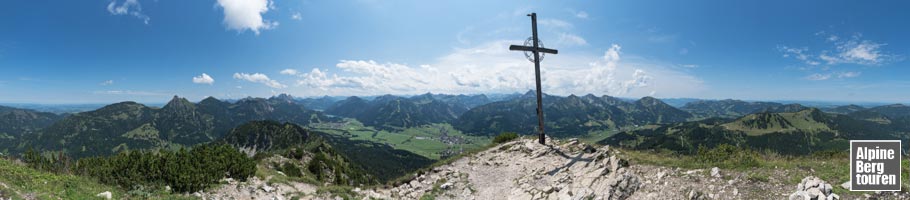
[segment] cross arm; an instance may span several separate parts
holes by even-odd
[[[538,48],[526,46],[516,45],[511,45],[509,48],[510,50],[515,51],[537,51],[542,53],[557,54],[559,50],[543,48]]]

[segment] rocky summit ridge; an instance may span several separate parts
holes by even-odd
[[[524,139],[506,143],[479,153],[465,157],[447,165],[436,167],[406,183],[391,188],[375,189],[359,191],[367,198],[390,199],[418,199],[425,195],[434,196],[438,199],[624,199],[632,195],[641,185],[640,178],[628,169],[628,162],[618,157],[613,150],[606,146],[599,148],[593,148],[574,139],[563,141],[549,141],[551,145],[542,145],[531,139]]]

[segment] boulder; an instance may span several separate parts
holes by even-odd
[[[718,178],[721,177],[719,168],[718,167],[715,167],[711,168],[711,176],[714,177]]]
[[[104,199],[112,199],[112,193],[110,191],[106,191],[101,193],[100,193],[96,195],[96,197],[100,197]]]
[[[450,189],[454,187],[454,184],[450,182],[447,182],[443,184],[439,187],[442,189],[443,189],[447,190]]]

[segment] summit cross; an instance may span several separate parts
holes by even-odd
[[[524,46],[520,45],[512,45],[508,48],[513,51],[524,51],[527,58],[535,64],[536,86],[537,110],[539,144],[545,144],[544,119],[542,105],[541,79],[540,68],[540,62],[543,57],[543,53],[558,54],[558,50],[544,48],[543,45],[538,38],[536,18],[536,13],[527,14],[531,17],[532,33],[532,37],[525,41]]]

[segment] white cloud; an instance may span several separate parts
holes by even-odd
[[[814,73],[816,74],[812,74],[806,77],[804,77],[808,80],[818,81],[821,80],[826,80],[831,78],[831,74],[824,74]]]
[[[112,85],[115,82],[112,80],[108,80],[104,81],[98,84],[104,86]]]
[[[604,54],[604,60],[609,63],[613,63],[618,62],[620,58],[619,55],[621,48],[619,45],[615,44],[613,44]]]
[[[868,40],[862,40],[860,35],[858,34],[848,39],[842,39],[835,35],[828,35],[824,32],[820,32],[815,35],[824,37],[827,42],[834,44],[833,48],[826,49],[817,54],[810,52],[808,47],[798,47],[798,48],[783,46],[778,46],[778,50],[784,53],[783,57],[792,57],[801,61],[809,65],[819,65],[823,62],[828,65],[849,64],[872,65],[877,65],[885,63],[899,56],[892,55],[882,52],[881,47],[887,45],[882,43],[878,43]]]
[[[118,0],[112,0],[107,7],[108,12],[114,15],[130,15],[140,19],[146,24],[148,24],[150,20],[148,16],[142,13],[142,8],[140,3],[136,0],[125,0],[118,5]]]
[[[476,47],[464,49],[456,49],[451,53],[441,57],[433,64],[412,66],[396,63],[382,63],[371,60],[341,60],[331,69],[316,68],[307,73],[300,73],[296,84],[299,93],[317,95],[359,95],[396,94],[416,94],[428,92],[441,93],[499,93],[522,92],[534,88],[534,66],[519,53],[508,51],[508,45],[520,43],[520,41],[494,41]],[[613,44],[602,56],[560,55],[549,57],[543,62],[542,70],[544,92],[561,95],[590,93],[629,96],[645,96],[656,92],[669,96],[690,96],[704,88],[702,81],[686,73],[673,70],[677,66],[656,62],[646,61],[635,58],[631,61],[620,62],[621,47]]]
[[[817,73],[811,74],[805,77],[805,79],[815,81],[827,80],[835,77],[839,79],[850,78],[852,78],[857,77],[861,75],[861,72],[854,72],[850,71],[852,72],[848,72],[826,73]]]
[[[851,63],[873,65],[882,63],[885,56],[880,52],[879,48],[886,44],[875,43],[868,40],[859,41],[855,39],[842,43],[837,46],[837,55],[833,57],[833,59],[823,59],[831,64],[844,63]],[[824,53],[823,56],[827,56]]]
[[[199,76],[196,76],[192,78],[192,82],[198,84],[207,84],[212,85],[214,81],[214,79],[210,76],[205,73],[203,73]]]
[[[276,21],[272,21],[263,19],[262,15],[274,8],[273,2],[270,0],[218,0],[218,4],[224,9],[224,22],[227,26],[227,28],[236,30],[242,32],[248,29],[252,31],[257,35],[259,34],[261,30],[266,30],[274,28],[280,24]]]
[[[792,57],[798,60],[802,61],[806,64],[811,65],[817,65],[821,64],[821,63],[811,58],[808,54],[808,47],[795,48],[791,47],[783,46],[778,46],[778,50],[784,53],[783,57],[787,58],[788,57]]]
[[[300,12],[296,12],[291,15],[291,19],[296,20],[302,20],[302,17]]]
[[[571,28],[574,26],[570,23],[562,20],[554,19],[541,19],[543,20],[538,20],[538,24],[545,27],[554,28],[559,28],[566,29]]]
[[[588,44],[586,40],[583,38],[579,36],[573,34],[567,33],[564,33],[560,34],[559,38],[556,43],[561,46],[583,46]]]
[[[296,75],[300,72],[294,69],[285,69],[281,71],[280,70],[280,74],[291,75]]]
[[[246,74],[248,73],[234,73],[233,78],[247,81],[257,83],[261,83],[269,87],[276,88],[286,88],[287,86],[282,84],[275,80],[270,79],[268,76],[260,73]]]
[[[577,18],[586,19],[589,17],[587,12],[583,11],[578,11],[580,12],[576,12],[575,15]]]
[[[838,74],[838,78],[850,78],[857,77],[862,74],[860,73],[862,72],[843,72]]]

